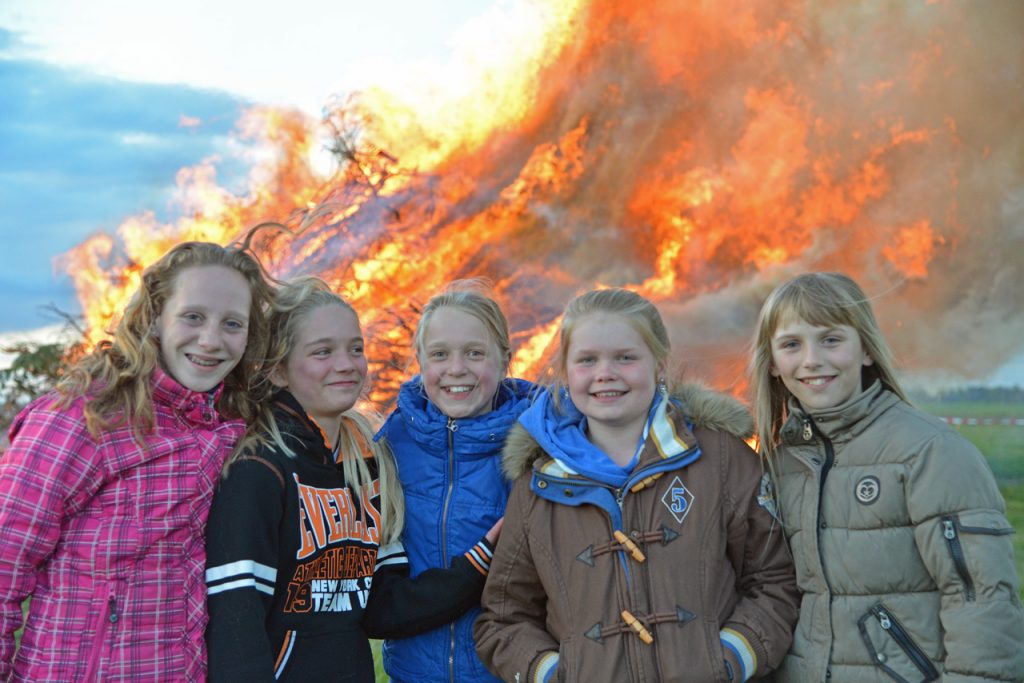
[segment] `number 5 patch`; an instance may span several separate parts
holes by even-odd
[[[694,502],[694,496],[683,484],[677,475],[663,496],[662,501],[677,522],[681,524],[689,512]]]

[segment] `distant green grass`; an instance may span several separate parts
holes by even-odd
[[[953,426],[982,452],[990,466],[1006,501],[1008,521],[1017,531],[1013,539],[1018,577],[1024,580],[1024,426],[996,425],[961,425]],[[916,402],[919,408],[937,416],[973,418],[1015,418],[1024,417],[1024,406],[1018,403],[928,403]],[[1024,600],[1024,585],[1020,593]]]
[[[932,402],[925,400],[912,401],[915,406],[931,414],[939,416],[986,418],[1015,418],[1024,417],[1024,406],[1018,403],[1010,402]]]
[[[1001,490],[1007,505],[1007,516],[1010,523],[1017,531],[1013,538],[1014,548],[1018,578],[1024,581],[1024,484],[1002,485]],[[1024,585],[1021,589],[1021,596],[1024,600]]]
[[[382,641],[376,640],[372,640],[370,641],[375,664],[376,683],[387,683],[388,678],[384,671],[382,658],[381,647]]]
[[[1024,426],[998,425],[953,425],[962,435],[973,443],[985,456],[997,480],[1002,485],[1024,483]],[[986,402],[932,403],[919,401],[915,405],[933,415],[945,417],[979,418],[1024,418],[1024,405],[1013,402]]]
[[[985,456],[997,480],[1004,485],[1024,484],[1024,427],[991,425],[992,426],[962,426],[957,430],[975,445]]]

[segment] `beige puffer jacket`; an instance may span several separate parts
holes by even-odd
[[[792,550],[803,599],[793,646],[777,676],[778,682],[846,683],[908,681],[1024,681],[1024,621],[1005,506],[990,470],[978,450],[944,423],[913,408],[878,383],[843,406],[806,415],[796,405],[782,431],[777,483],[781,514]]]

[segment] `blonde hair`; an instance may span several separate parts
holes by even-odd
[[[432,297],[424,307],[416,327],[413,339],[413,345],[417,360],[421,360],[425,350],[425,342],[426,329],[434,314],[442,308],[456,308],[474,317],[482,323],[497,347],[503,360],[504,373],[507,373],[511,355],[511,346],[508,322],[498,303],[487,294],[488,284],[484,279],[454,280],[440,293]]]
[[[619,288],[591,290],[576,297],[566,307],[560,327],[559,346],[554,358],[552,396],[557,406],[567,382],[567,356],[572,336],[579,321],[586,316],[596,313],[614,314],[623,316],[640,336],[653,355],[657,367],[662,369],[662,374],[667,372],[671,344],[668,332],[660,313],[651,301],[632,291]]]
[[[404,499],[392,453],[384,441],[374,442],[374,436],[381,421],[380,416],[370,410],[365,412],[352,408],[341,414],[341,427],[336,444],[341,462],[346,485],[359,492],[370,486],[373,479],[363,456],[365,452],[376,459],[380,483],[381,517],[381,544],[385,545],[399,539],[404,525]],[[325,282],[315,277],[300,277],[282,284],[270,322],[270,337],[266,360],[260,371],[260,383],[271,385],[270,377],[281,369],[294,349],[301,325],[313,311],[324,306],[338,306],[358,315],[351,305],[331,290]],[[271,442],[290,458],[297,455],[286,443],[273,415],[271,403],[266,404],[225,466],[225,477],[233,463],[261,444]]]
[[[140,285],[130,300],[111,340],[105,340],[70,368],[56,387],[65,405],[76,397],[87,396],[84,413],[88,430],[96,438],[101,432],[129,422],[137,442],[144,443],[143,435],[151,432],[154,425],[152,398],[152,375],[160,362],[160,345],[154,329],[168,299],[172,296],[179,277],[191,267],[220,266],[239,272],[248,284],[251,297],[246,347],[241,359],[224,380],[224,388],[217,405],[218,411],[227,418],[241,418],[250,423],[255,418],[262,395],[252,385],[257,369],[266,352],[268,333],[268,314],[274,298],[273,285],[256,256],[250,252],[247,239],[244,243],[225,246],[207,242],[185,242],[174,247],[143,272]]]
[[[863,348],[874,363],[862,368],[862,387],[868,386],[877,379],[903,400],[908,400],[895,377],[893,355],[884,339],[868,298],[856,282],[842,273],[815,272],[801,275],[778,286],[766,299],[758,317],[749,370],[754,399],[757,435],[762,453],[772,455],[779,441],[780,431],[788,416],[788,401],[790,394],[780,379],[772,376],[773,359],[771,341],[781,321],[790,316],[797,316],[813,326],[847,325],[858,333]]]

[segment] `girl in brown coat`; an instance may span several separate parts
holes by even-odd
[[[766,674],[778,664],[790,643],[797,601],[791,560],[770,507],[760,461],[742,440],[753,427],[745,410],[732,399],[691,387],[671,396],[664,380],[669,349],[668,335],[657,309],[646,299],[626,290],[599,290],[582,295],[569,304],[562,323],[556,385],[523,414],[505,449],[505,472],[516,479],[475,630],[479,655],[492,672],[507,681],[743,681]]]

